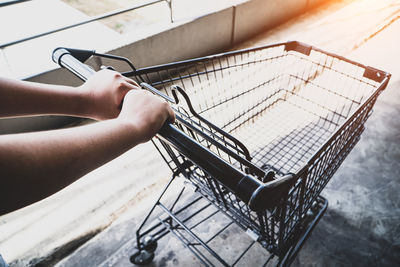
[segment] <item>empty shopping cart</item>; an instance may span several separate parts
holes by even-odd
[[[133,69],[123,74],[140,81],[142,87],[162,96],[171,103],[177,117],[175,124],[166,124],[153,142],[171,170],[171,179],[137,230],[136,250],[131,257],[132,262],[139,265],[145,265],[153,260],[160,239],[171,233],[205,265],[214,266],[246,265],[249,260],[257,264],[289,265],[327,208],[327,201],[319,195],[337,169],[360,138],[365,123],[379,94],[388,84],[390,74],[355,62],[342,57],[299,42],[293,41],[237,51],[145,68],[136,69],[126,60]],[[75,60],[74,55],[82,62],[93,55],[105,56],[94,52],[60,48],[54,51],[54,59],[62,66],[68,68],[84,80],[94,71]],[[230,250],[234,241],[236,252]]]

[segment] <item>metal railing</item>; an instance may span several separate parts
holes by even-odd
[[[88,18],[88,19],[80,21],[80,22],[57,28],[38,34],[33,35],[6,43],[0,44],[0,49],[34,39],[65,30],[86,24],[99,20],[107,18],[114,16],[141,8],[162,2],[166,2],[170,11],[170,15],[171,23],[173,22],[172,5],[172,0],[147,0],[140,4],[131,5],[131,6],[113,11],[104,13],[103,14]],[[4,1],[0,2],[0,7],[15,4],[23,2],[30,1],[32,0],[11,0],[9,1]]]

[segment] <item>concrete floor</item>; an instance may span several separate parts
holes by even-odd
[[[400,50],[398,46],[400,42],[400,21],[385,15],[380,19],[373,22],[365,15],[366,22],[375,26],[365,25],[357,28],[356,20],[348,19],[345,23],[349,29],[342,28],[340,32],[332,32],[328,37],[315,35],[315,31],[321,31],[335,28],[337,22],[336,18],[353,13],[353,19],[358,14],[356,8],[347,6],[328,19],[323,15],[324,10],[320,10],[320,17],[309,19],[301,17],[280,27],[274,31],[263,34],[238,46],[243,47],[272,42],[290,36],[295,36],[298,41],[314,36],[316,46],[340,52],[346,56],[361,61],[366,64],[383,69],[393,74],[390,84],[379,98],[360,141],[346,159],[322,194],[329,200],[328,210],[294,261],[293,266],[400,266],[400,261],[400,176],[400,121],[398,117],[400,113]],[[129,266],[129,256],[134,250],[135,230],[146,212],[141,207],[140,210],[130,210],[110,227],[60,262],[57,266]],[[201,263],[170,234],[159,242],[154,261],[148,266],[197,266]],[[233,226],[222,237],[217,246],[229,250],[220,252],[229,258],[236,254],[248,237]],[[257,251],[238,266],[258,266],[263,256]],[[399,2],[391,1],[390,14],[397,12],[398,19]],[[369,6],[369,17],[376,17],[372,6]],[[222,221],[212,221],[212,228],[216,228]],[[296,29],[304,27],[308,29],[299,34]],[[379,10],[384,10],[385,5],[381,2]],[[337,40],[341,36],[346,36],[345,40]],[[151,201],[144,201],[147,207]],[[370,3],[374,1],[355,1]]]
[[[393,77],[387,89],[379,98],[360,141],[350,154],[323,192],[329,203],[328,211],[322,219],[294,262],[292,266],[400,266],[399,192],[400,186],[400,122],[396,119],[400,111],[400,52],[398,48],[400,41],[400,23],[398,19],[400,5],[399,1],[359,0],[350,5],[348,1],[339,1],[334,12],[329,8],[315,10],[283,25],[272,31],[264,33],[238,46],[238,48],[246,47],[283,40],[296,39],[351,58],[392,73]],[[130,266],[129,256],[134,250],[136,228],[161,189],[159,185],[152,185],[165,183],[158,174],[165,171],[157,164],[147,148],[140,148],[122,157],[125,161],[134,154],[147,155],[133,164],[129,163],[114,163],[113,168],[122,170],[104,174],[118,175],[125,179],[133,177],[149,177],[149,171],[143,170],[130,175],[126,173],[131,164],[134,169],[149,165],[157,175],[145,180],[147,192],[139,192],[134,201],[121,194],[121,202],[131,201],[126,210],[109,227],[81,246],[59,262],[57,266]],[[159,242],[154,261],[150,266],[198,266],[200,262],[171,235],[168,235]],[[216,246],[221,248],[224,255],[229,258],[237,253],[243,243],[248,242],[248,236],[233,226],[221,236]],[[258,266],[265,257],[257,247],[240,266]],[[80,191],[78,184],[71,188],[61,196],[69,207],[71,194],[79,201],[84,201],[83,197],[79,199],[75,193]],[[71,222],[71,233],[80,225],[89,228],[92,222]],[[81,182],[80,187],[95,186],[97,180],[92,177]],[[59,255],[54,254],[54,258],[43,261],[40,265],[44,266],[59,260]],[[210,223],[214,228],[224,222],[224,217]],[[55,229],[55,235],[60,239],[67,235],[67,230],[57,234]],[[41,204],[49,209],[59,209],[56,206]],[[108,188],[124,192],[114,184]],[[116,199],[114,194],[105,200]],[[2,251],[3,256],[7,256],[7,250]],[[53,225],[50,220],[46,225]],[[14,265],[20,266],[17,260]]]

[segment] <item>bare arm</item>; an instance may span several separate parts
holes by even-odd
[[[116,72],[108,70],[103,70],[98,72],[80,87],[76,88],[67,86],[51,85],[8,79],[0,77],[0,117],[10,117],[53,114],[54,115],[68,115],[91,118],[99,120],[114,118],[118,115],[121,102],[127,92],[132,89],[137,89],[140,87],[132,80],[127,78]]]
[[[59,130],[25,134],[7,135],[0,136],[0,169],[2,174],[0,180],[0,214],[4,214],[42,199],[54,193],[78,179],[82,176],[123,153],[138,144],[149,140],[161,127],[167,119],[174,120],[174,114],[166,102],[144,90],[132,90],[126,95],[122,109],[117,118],[85,126]]]

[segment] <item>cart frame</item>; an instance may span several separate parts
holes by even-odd
[[[154,257],[157,241],[169,233],[173,233],[204,265],[213,266],[219,264],[226,266],[236,265],[256,242],[268,253],[264,266],[277,258],[275,265],[289,266],[328,207],[328,201],[319,195],[348,154],[359,140],[366,122],[379,95],[389,82],[390,74],[300,42],[292,41],[155,66],[137,69],[122,74],[140,80],[142,86],[162,96],[174,104],[183,103],[173,107],[177,115],[177,124],[164,126],[160,131],[158,140],[152,141],[172,171],[172,177],[136,232],[137,250],[130,258],[133,263],[141,265],[149,263]],[[322,107],[322,104],[313,102],[314,108],[319,111],[321,107],[332,112],[323,117],[313,111],[322,125],[310,124],[311,130],[307,140],[312,143],[313,127],[336,127],[331,131],[324,131],[323,143],[312,149],[312,155],[305,153],[307,160],[294,160],[292,156],[284,163],[292,168],[270,164],[257,165],[247,147],[232,134],[242,124],[230,127],[241,115],[232,119],[220,128],[204,115],[222,103],[241,97],[245,94],[240,93],[227,100],[221,100],[213,106],[204,103],[196,106],[191,100],[192,92],[187,87],[188,83],[195,87],[194,78],[207,77],[208,82],[216,82],[234,68],[254,66],[261,62],[272,63],[287,57],[295,57],[302,64],[307,64],[307,69],[289,74],[292,84],[290,89],[273,89],[264,102],[266,102],[278,95],[278,100],[268,104],[267,108],[274,106],[276,102],[296,98],[302,103],[312,101],[299,92],[305,87],[310,86],[349,103],[349,107],[341,103],[334,109],[329,103]],[[233,262],[223,259],[209,244],[231,224],[237,225],[254,240]],[[331,72],[333,76],[351,80],[350,90],[355,86],[363,93],[353,99],[348,92],[336,92],[317,83],[324,72]],[[232,221],[205,242],[193,229],[209,219],[218,213]],[[61,66],[74,70],[78,64],[69,57],[75,51],[58,49],[53,57]],[[179,177],[184,177],[188,185],[182,185],[179,193],[171,189]],[[73,72],[82,79],[86,79],[92,70],[84,68]],[[215,209],[211,214],[193,222],[199,215],[210,207]],[[289,138],[304,145],[296,132],[288,134]],[[84,55],[75,53],[81,62],[95,53],[90,51]],[[269,85],[281,78],[279,74],[270,78],[265,84]],[[272,50],[273,54],[258,59],[261,53]],[[185,195],[188,187],[193,187],[196,194]],[[345,66],[346,71],[338,70],[335,65]],[[249,121],[264,111],[256,111]],[[202,200],[207,203],[196,208]],[[291,63],[290,68],[298,63]],[[172,201],[170,194],[175,195]],[[295,154],[301,150],[296,148]],[[213,74],[215,78],[208,78]]]

